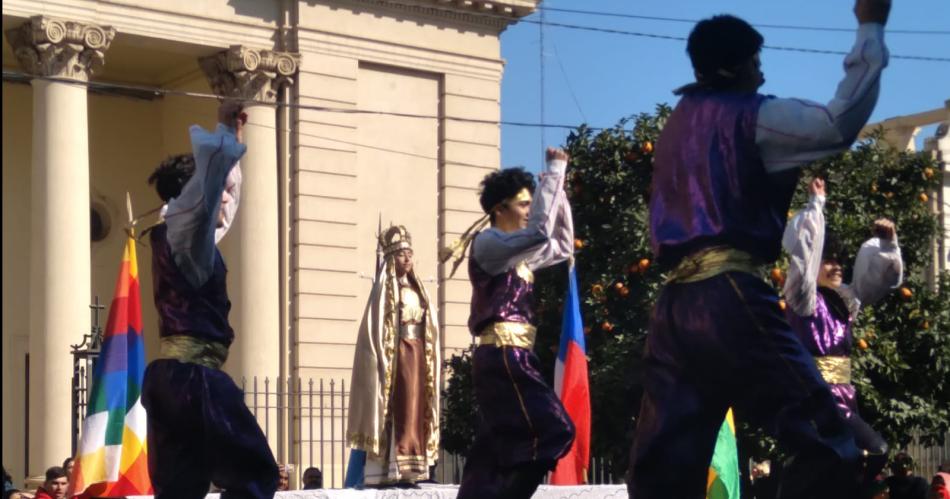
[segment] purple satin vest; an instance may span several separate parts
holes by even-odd
[[[482,270],[474,258],[470,257],[468,271],[473,290],[470,316],[468,324],[471,334],[477,335],[487,326],[496,322],[513,322],[535,324],[533,283],[527,281],[518,275],[517,267],[510,269],[506,272],[493,276]]]
[[[186,335],[222,343],[229,346],[235,337],[228,321],[228,316],[231,305],[226,289],[226,276],[227,270],[220,252],[216,248],[214,269],[210,278],[201,288],[195,289],[180,271],[174,260],[166,237],[167,227],[164,223],[155,227],[150,234],[153,255],[152,262],[154,298],[159,317],[159,332],[161,337],[177,335]]]
[[[814,315],[807,317],[798,316],[789,308],[787,315],[788,322],[808,352],[815,356],[836,356],[851,357],[853,338],[851,328],[851,318],[846,306],[835,291],[820,287],[816,297],[816,305]],[[857,410],[856,392],[853,384],[831,384],[830,387],[837,404],[845,417],[850,418]]]
[[[650,225],[652,249],[659,263],[670,267],[692,252],[711,246],[724,245],[747,252],[763,262],[773,262],[780,254],[782,237],[792,196],[798,177],[798,168],[777,174],[767,174],[755,143],[756,127],[759,106],[767,97],[757,94],[694,92],[683,97],[667,121],[657,142],[650,205]]]
[[[816,304],[814,314],[808,317],[803,317],[796,314],[789,308],[787,315],[789,324],[796,333],[804,346],[813,356],[850,356],[852,349],[852,343],[851,320],[843,301],[837,306],[831,306],[824,293],[836,293],[832,290],[821,289],[816,296]],[[839,297],[834,296],[829,299],[841,301]]]

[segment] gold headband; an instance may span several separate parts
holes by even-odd
[[[519,192],[510,198],[505,201],[506,203],[511,202],[517,202],[532,201],[532,194],[528,188],[522,188]]]

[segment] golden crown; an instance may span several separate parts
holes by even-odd
[[[412,243],[411,236],[407,229],[403,226],[391,226],[380,234],[379,239],[379,243],[385,255],[389,255],[397,251],[405,249],[412,249]]]

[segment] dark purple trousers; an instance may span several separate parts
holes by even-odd
[[[147,412],[149,472],[157,499],[196,499],[205,497],[212,481],[224,490],[222,499],[272,499],[278,485],[278,467],[263,432],[244,402],[244,394],[227,374],[219,370],[169,359],[160,359],[150,363],[144,376],[142,402]]]
[[[552,470],[558,459],[568,452],[574,440],[574,426],[555,392],[544,379],[539,370],[539,361],[531,350],[513,347],[480,346],[476,349],[473,360],[473,376],[478,407],[479,428],[465,464],[461,485],[457,498],[462,499],[476,498],[483,499],[499,498],[514,499],[505,484],[519,480],[514,475],[530,468],[531,472],[525,474],[528,480],[536,476],[535,488],[543,478],[543,471]]]
[[[699,282],[667,285],[657,301],[648,336],[645,357],[644,393],[632,451],[628,485],[630,499],[705,499],[708,470],[718,431],[728,407],[734,407],[738,418],[760,426],[774,436],[790,457],[784,467],[779,498],[850,498],[856,496],[859,482],[859,453],[850,427],[839,413],[829,388],[817,370],[813,357],[808,353],[786,321],[773,288],[752,274],[729,272]]]

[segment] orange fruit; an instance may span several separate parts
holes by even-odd
[[[591,328],[590,326],[586,326],[585,328],[584,326],[584,333],[585,335],[590,334],[591,330]]]
[[[922,329],[925,330],[929,329],[929,323],[928,321],[924,321],[922,325]]]
[[[870,347],[869,346],[868,342],[864,339],[859,339],[857,343],[859,349],[862,350],[866,350]]]
[[[647,141],[643,143],[641,147],[641,151],[645,154],[649,154],[653,152],[654,148],[652,142],[648,141]]]
[[[644,272],[649,268],[650,264],[650,260],[645,258],[640,260],[638,264],[638,268],[640,272]]]
[[[604,331],[609,332],[613,331],[614,326],[608,321],[604,321],[601,325],[601,327]]]
[[[617,282],[616,284],[615,282],[614,288],[618,291],[622,290],[625,286],[623,282]]]
[[[922,203],[924,203],[928,202],[929,198],[927,194],[925,193],[920,193],[919,198]]]
[[[622,297],[627,297],[630,293],[630,292],[629,288],[625,287],[624,287],[620,289],[619,292]]]
[[[878,186],[876,182],[873,182],[871,186],[871,192],[873,193],[877,193],[878,191]]]
[[[933,169],[928,167],[929,168],[925,168],[924,173],[925,178],[927,179],[931,179],[934,175],[934,171]]]
[[[909,299],[913,296],[913,292],[908,288],[903,286],[900,290],[901,296],[905,299]]]
[[[785,300],[784,299],[780,299],[778,302],[778,305],[781,310],[784,311],[787,309],[787,304]]]
[[[781,269],[775,266],[770,272],[770,277],[773,282],[777,284],[781,283],[784,279],[783,273]]]
[[[579,239],[575,239],[574,242],[574,246],[576,250],[579,250],[583,248],[585,244],[584,244],[583,240]]]

